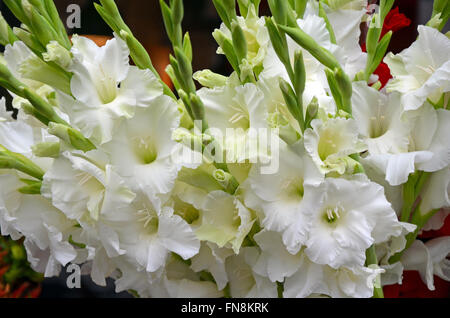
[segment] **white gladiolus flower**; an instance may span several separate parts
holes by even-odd
[[[434,239],[424,244],[423,242],[416,240],[413,244],[404,254],[401,261],[405,268],[405,270],[418,270],[423,281],[430,290],[435,290],[434,281],[434,275],[435,275],[447,281],[450,281],[450,262],[448,258],[450,251],[450,237],[447,236]]]
[[[409,136],[408,150],[406,152],[394,153],[381,153],[372,155],[362,159],[365,163],[383,172],[389,184],[394,186],[404,184],[408,179],[409,174],[417,170],[432,172],[440,170],[444,168],[450,164],[450,140],[447,136],[447,131],[450,124],[450,111],[443,109],[435,110],[429,103],[425,103],[419,110],[412,112],[408,112],[404,115],[412,126]]]
[[[248,159],[252,159],[259,156],[259,154],[250,153],[251,145],[257,142],[258,134],[253,134],[262,128],[268,129],[267,118],[267,104],[265,100],[263,92],[254,84],[239,85],[235,82],[236,78],[230,80],[226,86],[213,88],[214,89],[204,88],[198,91],[198,95],[201,99],[205,106],[205,112],[207,120],[215,124],[209,131],[215,137],[217,142],[222,142],[222,146],[227,153],[227,161],[231,163],[241,163]]]
[[[235,253],[238,254],[243,241],[251,229],[255,220],[250,211],[236,198],[223,191],[214,191],[209,193],[204,204],[201,209],[202,213],[200,226],[196,230],[196,236],[203,241],[208,241],[216,244],[220,247],[231,247]]]
[[[386,154],[395,154],[407,152],[409,147],[409,138],[411,130],[411,122],[402,117],[404,112],[400,102],[400,94],[392,94],[388,96],[368,86],[363,82],[357,82],[353,84],[353,94],[352,98],[353,112],[353,117],[355,118],[359,133],[364,137],[364,141],[368,146],[369,155]]]
[[[0,271],[9,287],[20,282],[7,282],[25,266],[25,259],[6,242],[15,239],[14,247],[24,246],[30,268],[48,277],[57,276],[66,265],[75,264],[98,285],[106,286],[108,278],[115,280],[116,292],[126,291],[137,297],[222,297],[255,298],[296,297],[382,297],[382,286],[403,283],[404,270],[417,270],[429,289],[434,291],[434,275],[450,282],[450,236],[427,239],[429,230],[443,230],[450,212],[450,36],[439,32],[442,14],[438,5],[428,26],[419,26],[419,38],[400,54],[387,53],[385,59],[393,76],[384,89],[376,75],[389,35],[379,39],[380,23],[391,8],[390,0],[377,6],[365,0],[275,1],[269,5],[274,17],[261,17],[257,1],[213,1],[223,22],[213,35],[234,70],[230,76],[206,70],[193,74],[194,53],[189,35],[182,32],[183,1],[162,2],[164,20],[173,49],[167,72],[175,90],[166,81],[115,9],[114,1],[103,1],[97,8],[101,16],[118,33],[102,47],[84,36],[67,37],[61,23],[39,1],[23,0],[13,12],[23,24],[12,31],[0,14],[0,44],[5,45],[5,53],[0,55],[0,85],[12,96],[12,106],[0,95],[0,234],[12,256],[3,257]],[[363,32],[368,53],[361,50]]]
[[[300,268],[294,275],[286,279],[285,284],[284,297],[293,298],[301,298],[310,296],[316,294],[323,294],[335,298],[347,298],[351,297],[358,298],[369,298],[373,296],[374,285],[377,278],[385,270],[378,268],[370,268],[361,266],[348,268],[344,267],[336,269],[326,265],[319,265],[312,262],[305,256],[303,255]]]
[[[261,65],[267,53],[267,49],[270,43],[268,32],[265,26],[265,21],[263,17],[258,17],[256,10],[254,5],[249,5],[248,13],[246,17],[238,16],[236,21],[242,29],[247,43],[247,56],[245,62],[242,62],[241,67],[244,73],[247,71],[252,71],[252,69]],[[223,23],[220,28],[220,31],[231,39],[231,31]],[[217,52],[220,54],[224,52],[220,47]]]
[[[255,273],[268,278],[273,282],[278,281],[285,281],[283,296],[291,298],[296,297],[306,297],[321,294],[339,298],[346,297],[371,297],[373,293],[374,282],[376,278],[384,270],[377,268],[369,268],[361,266],[346,267],[342,267],[335,269],[327,265],[316,264],[309,259],[303,251],[292,254],[288,252],[284,246],[280,235],[274,232],[262,231],[255,236],[255,239],[262,250],[261,254],[256,260],[254,267]]]
[[[226,261],[226,268],[229,281],[230,291],[231,296],[235,298],[274,298],[278,296],[277,285],[269,280],[269,279],[260,275],[255,272],[254,267],[260,254],[256,247],[246,247],[241,249],[239,255],[229,257]]]
[[[121,249],[125,250],[125,256],[139,268],[145,269],[148,273],[154,273],[161,270],[171,252],[178,254],[185,260],[189,259],[197,254],[200,248],[200,243],[196,237],[190,225],[179,216],[175,214],[172,208],[168,207],[161,207],[161,205],[152,203],[144,194],[136,198],[130,205],[112,209],[105,211],[104,216],[113,229],[118,235],[119,244]]]
[[[284,142],[280,141],[280,153],[275,155],[280,156],[280,167],[277,173],[273,174],[261,174],[259,164],[253,166],[248,178],[240,187],[244,190],[245,202],[247,206],[261,213],[261,223],[266,229],[283,233],[286,228],[292,223],[295,218],[300,217],[301,204],[304,194],[304,184],[318,184],[323,180],[323,176],[306,153],[301,142],[291,146],[286,145]]]
[[[305,194],[303,202],[303,214],[296,223],[292,223],[291,227],[288,231],[292,232],[294,246],[289,246],[291,251],[298,251],[302,245],[306,245],[305,254],[316,264],[328,265],[336,269],[342,266],[363,266],[365,259],[365,251],[373,244],[384,242],[393,236],[401,235],[402,228],[393,209],[385,197],[383,188],[377,184],[363,180],[351,180],[327,178],[319,187],[305,185]]]
[[[394,79],[388,83],[387,91],[397,91],[402,93],[402,103],[406,110],[415,110],[422,106],[427,99],[437,102],[441,97],[442,94],[450,91],[450,61],[447,59],[450,54],[450,40],[444,34],[433,28],[425,26],[418,26],[419,36],[417,41],[401,53],[397,55],[389,53],[385,59],[394,77]]]
[[[319,119],[312,120],[311,127],[305,131],[304,141],[306,150],[322,173],[326,174],[331,172],[335,172],[342,175],[346,172],[348,164],[349,155],[359,153],[367,150],[367,146],[359,138],[357,131],[357,124],[355,120],[351,119],[335,118],[337,119],[330,119],[324,122]]]
[[[181,163],[173,163],[171,155],[177,145],[172,139],[172,131],[179,127],[180,116],[176,105],[168,96],[161,96],[153,101],[150,107],[137,109],[134,117],[123,122],[116,130],[113,139],[102,147],[109,155],[113,167],[124,180],[132,191],[146,193],[150,199],[156,202],[158,195],[169,193],[173,188]]]
[[[75,223],[67,219],[62,212],[57,210],[51,206],[50,202],[41,197],[20,194],[17,189],[22,186],[18,177],[14,175],[9,175],[1,174],[0,179],[0,227],[2,235],[9,235],[16,240],[23,236],[25,237],[25,245],[27,249],[28,259],[34,269],[45,274],[45,277],[50,277],[58,275],[62,267],[74,260],[77,255],[76,251],[68,242],[70,230],[74,228]]]
[[[192,258],[192,262],[191,267],[195,272],[200,272],[204,270],[208,270],[214,278],[215,281],[219,290],[223,290],[226,286],[228,282],[228,278],[226,270],[225,263],[228,257],[234,255],[233,249],[221,248],[217,247],[217,245],[210,243],[203,243],[198,254]]]
[[[98,144],[102,144],[111,140],[113,136],[113,132],[123,118],[130,118],[134,116],[136,107],[148,107],[154,99],[162,94],[162,86],[150,70],[139,70],[136,66],[129,66],[129,51],[125,43],[118,37],[111,40],[103,47],[99,47],[92,41],[86,38],[75,36],[72,40],[74,44],[72,51],[74,59],[70,69],[74,74],[71,80],[71,91],[74,98],[61,94],[61,108],[69,115],[71,122],[81,130],[86,137],[90,138]]]

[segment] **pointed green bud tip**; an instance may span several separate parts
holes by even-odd
[[[46,46],[47,52],[43,53],[43,57],[44,61],[49,62],[53,62],[55,63],[64,69],[68,69],[72,63],[72,56],[70,52],[65,48],[55,41],[52,41]]]
[[[4,45],[8,43],[9,43],[9,26],[5,19],[4,18],[1,12],[0,13],[0,43],[2,43]]]
[[[78,131],[66,125],[54,123],[55,122],[50,122],[48,126],[48,132],[53,135],[59,138],[68,144],[73,146],[76,149],[86,152],[90,151],[95,149],[95,146]]]
[[[127,41],[127,38],[131,37],[130,36],[128,32],[124,30],[120,30],[120,37],[125,41]]]
[[[319,105],[317,97],[314,97],[310,103],[307,108],[308,116],[313,119],[317,116],[319,108]]]
[[[441,13],[438,13],[432,17],[427,23],[426,25],[428,26],[439,30],[439,28],[441,24],[443,21],[441,18]]]
[[[231,24],[232,39],[236,54],[239,60],[240,61],[241,61],[247,57],[247,49],[248,51],[247,42],[244,33],[244,32],[241,27],[237,21],[233,21]]]
[[[60,153],[60,143],[58,142],[42,142],[32,146],[32,150],[33,154],[37,157],[54,158],[58,157]]]
[[[344,72],[342,68],[339,68],[335,70],[335,77],[338,84],[343,97],[345,98],[349,98],[352,96],[353,92],[352,82],[351,81],[347,74]]]
[[[203,86],[206,87],[210,88],[221,87],[226,86],[228,79],[228,78],[222,75],[215,73],[210,70],[203,70],[195,73],[194,72],[193,78]]]
[[[213,173],[213,178],[214,176],[215,180],[221,183],[226,182],[228,182],[231,178],[230,174],[227,173],[221,169],[216,169]]]

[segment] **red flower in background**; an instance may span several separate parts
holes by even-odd
[[[381,39],[384,35],[390,31],[395,32],[409,26],[412,21],[403,14],[399,13],[399,8],[397,7],[390,11],[386,17],[384,23],[380,38]],[[374,73],[378,76],[383,88],[392,77],[388,65],[383,62],[381,62],[379,66]],[[366,44],[363,44],[362,47],[363,52],[366,52]]]
[[[382,37],[387,33],[390,31],[395,32],[404,28],[410,26],[411,22],[412,21],[403,14],[399,13],[399,9],[397,6],[395,9],[391,10],[388,14],[385,19],[381,36]]]
[[[450,297],[450,283],[434,275],[434,280],[435,290],[431,292],[423,282],[420,275],[417,271],[404,271],[403,276],[403,281],[402,285],[394,285],[384,286],[383,289],[385,298],[446,298]]]

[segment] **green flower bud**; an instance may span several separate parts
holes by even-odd
[[[149,55],[145,49],[139,41],[131,34],[124,30],[120,30],[120,36],[127,44],[130,50],[130,55],[137,66],[141,69],[151,69],[154,74],[158,74],[154,68],[151,59]],[[158,77],[159,79],[159,74]]]
[[[23,42],[31,49],[36,52],[43,52],[46,50],[33,34],[21,28],[13,27],[13,32],[19,40]]]
[[[319,105],[317,97],[314,97],[310,103],[307,108],[305,120],[305,128],[311,128],[311,122],[318,117],[319,109]]]
[[[183,49],[184,53],[187,57],[192,64],[193,56],[193,52],[191,40],[188,32],[186,32],[183,41]]]
[[[223,190],[223,188],[216,180],[213,176],[215,169],[213,165],[207,165],[205,164],[200,166],[200,167],[196,169],[182,168],[178,175],[178,180],[185,183],[190,185],[204,190],[208,192],[220,190]]]
[[[61,146],[59,142],[42,142],[32,146],[32,149],[33,153],[36,157],[40,157],[55,158],[59,157],[60,151],[60,146]]]
[[[239,62],[240,64],[247,56],[247,49],[248,51],[246,39],[244,33],[242,29],[237,21],[233,21],[231,25],[232,40],[234,49]]]
[[[310,36],[298,27],[295,28],[282,25],[278,25],[278,27],[288,34],[292,39],[305,49],[321,63],[331,69],[340,68],[340,64],[331,52],[322,47]]]
[[[185,87],[187,91],[191,92],[195,92],[196,88],[194,83],[192,79],[192,67],[191,63],[188,58],[180,48],[176,47],[174,49],[176,57],[178,64],[180,74],[186,86]]]
[[[213,177],[223,188],[226,192],[231,193],[235,193],[235,192],[239,185],[236,180],[230,173],[226,172],[221,169],[216,169],[213,173]]]
[[[58,89],[67,94],[71,94],[70,83],[70,76],[65,72],[44,62],[43,60],[38,57],[34,55],[29,58],[21,63],[19,67],[19,72],[23,78],[31,79],[48,85],[57,89]]]
[[[295,91],[298,96],[302,95],[305,89],[306,83],[306,70],[303,57],[303,52],[300,50],[295,53],[294,60],[295,87]]]
[[[290,67],[290,61],[289,52],[287,44],[286,37],[283,35],[281,35],[273,21],[273,18],[268,17],[267,16],[265,20],[266,22],[266,26],[268,30],[271,41],[275,51],[277,54],[280,60],[285,66],[289,65]]]
[[[339,86],[336,80],[334,72],[329,69],[325,69],[325,71],[328,83],[334,100],[335,100],[337,108],[339,109],[343,109],[343,104],[341,92],[339,88]]]
[[[43,179],[44,171],[38,166],[26,157],[20,154],[12,152],[0,145],[0,169],[14,169],[22,172],[26,174],[37,179],[41,180]]]
[[[196,94],[192,93],[189,95],[190,101],[190,103],[194,117],[195,120],[204,120],[205,118],[205,108],[203,103],[199,97]]]
[[[8,45],[6,44],[11,44],[18,40],[11,28],[6,21],[0,11],[0,44],[4,46]]]
[[[68,69],[72,62],[72,57],[71,53],[57,42],[55,41],[51,41],[47,46],[47,52],[43,53],[43,57],[44,61],[49,62],[53,62],[55,63],[64,69]]]
[[[67,124],[67,123],[58,116],[54,110],[52,105],[51,105],[41,97],[37,94],[31,90],[27,88],[23,88],[23,97],[29,100],[29,101],[36,110],[50,120],[56,123]]]
[[[235,52],[232,41],[228,38],[227,38],[225,34],[219,30],[216,29],[213,33],[213,37],[217,42],[230,63],[235,71],[240,72],[239,64],[240,64]]]
[[[221,87],[226,86],[228,79],[228,78],[222,75],[215,73],[210,70],[203,70],[195,73],[194,72],[193,78],[201,84],[202,86],[210,88]]]
[[[426,25],[428,26],[439,30],[439,28],[441,24],[443,21],[443,19],[441,19],[441,13],[438,13],[432,17],[427,23]]]
[[[87,139],[78,131],[66,125],[50,122],[48,126],[48,132],[53,135],[56,136],[68,144],[73,146],[76,149],[86,152],[96,149],[94,145]]]
[[[351,99],[353,92],[352,82],[345,72],[340,68],[339,67],[336,71],[335,69],[335,74],[336,82],[339,88],[341,97],[342,97],[343,106],[343,110],[344,110],[351,114],[352,113],[351,106]]]
[[[2,63],[0,63],[0,85],[17,95],[22,96],[23,94],[23,88],[26,86],[18,80],[18,79],[14,77],[7,67],[7,66]]]
[[[280,78],[279,83],[280,81],[280,88],[282,92],[284,99],[289,110],[295,119],[298,121],[303,132],[304,128],[304,120],[303,113],[298,104],[296,95],[291,86],[284,79]]]
[[[173,0],[171,1],[172,17],[173,23],[177,25],[180,25],[183,19],[184,13],[184,9],[182,0]]]
[[[41,193],[42,182],[41,181],[37,181],[31,180],[22,179],[21,181],[27,184],[27,185],[18,189],[19,192],[23,194],[32,195],[40,195]]]

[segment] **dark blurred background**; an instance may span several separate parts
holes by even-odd
[[[135,35],[143,44],[149,52],[155,66],[162,75],[163,79],[168,80],[167,76],[163,74],[165,68],[168,64],[168,56],[170,52],[170,44],[165,32],[158,0],[116,0],[125,21],[133,31]],[[217,46],[211,34],[214,30],[220,26],[220,20],[215,10],[211,0],[186,0],[185,5],[185,13],[184,26],[185,30],[189,30],[194,50],[193,69],[198,70],[207,68],[222,74],[229,74],[231,69],[223,56],[215,54]],[[408,27],[395,33],[391,42],[390,51],[397,53],[406,48],[417,38],[417,25],[424,24],[430,19],[432,10],[433,0],[396,0],[394,7],[399,7],[399,11],[412,20],[412,24]],[[64,269],[60,278],[47,279],[44,283],[42,297],[67,297],[71,298],[84,297],[131,297],[126,293],[115,295],[113,282],[109,280],[106,288],[99,287],[93,284],[88,276],[82,279],[82,288],[70,290],[66,286],[66,276]],[[75,33],[85,35],[97,35],[99,43],[111,36],[111,31],[98,15],[94,7],[93,0],[54,0],[64,22],[70,14],[66,11],[69,5],[76,4],[81,7],[81,21],[80,28],[68,29],[69,34]],[[0,10],[11,26],[18,26],[18,22],[0,0]],[[265,0],[262,0],[261,9],[261,14],[268,14],[267,4]],[[0,97],[6,94],[0,90]],[[447,24],[446,31],[450,29]]]

